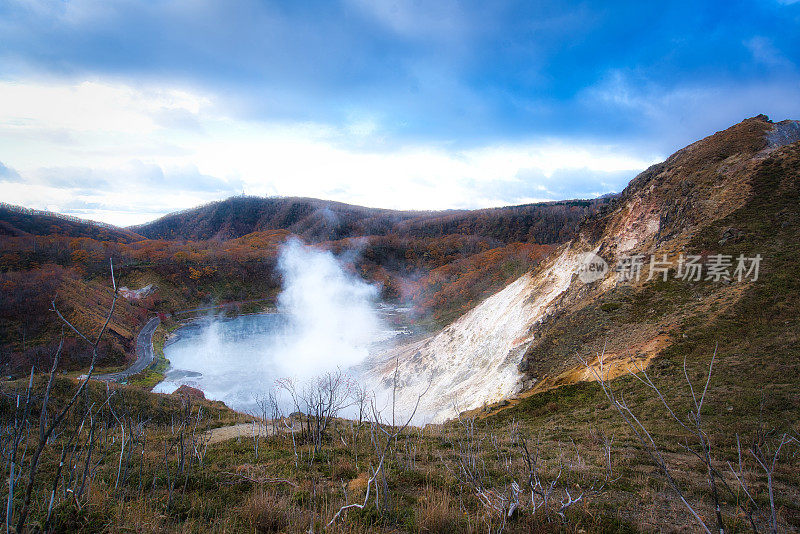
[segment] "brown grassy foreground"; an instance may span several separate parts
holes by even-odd
[[[80,404],[45,448],[25,529],[59,531],[322,532],[616,532],[701,530],[666,479],[605,398],[598,384],[576,384],[529,397],[499,415],[479,422],[471,419],[440,426],[401,429],[376,423],[374,415],[359,422],[333,419],[316,448],[306,418],[281,421],[284,431],[253,440],[250,433],[209,445],[207,429],[244,420],[219,404],[148,393],[135,388],[92,383]],[[722,515],[727,532],[752,531],[747,512],[751,512],[758,531],[771,531],[768,477],[749,450],[762,451],[770,460],[784,429],[767,395],[752,414],[736,414],[719,405],[719,386],[713,375],[707,399],[708,437],[712,445],[713,465],[733,491],[721,490]],[[610,382],[652,434],[676,484],[704,520],[713,527],[715,514],[703,462],[687,450],[697,446],[691,435],[672,420],[648,388],[630,377]],[[783,448],[771,475],[778,531],[796,531],[800,517],[800,449],[791,443]],[[8,471],[11,427],[19,417],[15,393],[26,396],[27,380],[3,384],[2,408],[4,465]],[[26,462],[34,445],[45,379],[34,380],[29,423],[18,453],[24,483]],[[689,405],[689,391],[678,380],[664,392],[681,415]],[[76,387],[70,379],[55,380],[51,414]],[[702,386],[704,368],[691,367],[688,374]],[[13,514],[18,515],[22,491],[17,490]],[[663,384],[663,372],[653,367],[654,380]],[[735,442],[738,433],[742,451],[741,469]],[[746,487],[736,484],[736,473],[746,478]],[[334,518],[341,506],[358,503]],[[54,501],[48,522],[48,504]]]

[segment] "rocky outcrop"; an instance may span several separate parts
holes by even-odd
[[[197,388],[192,387],[184,384],[182,385],[173,392],[172,395],[180,397],[187,397],[193,400],[204,400],[205,396],[203,391]]]
[[[774,124],[773,129],[766,134],[766,139],[769,150],[773,150],[800,140],[800,121],[794,120],[785,120]]]
[[[136,290],[128,288],[124,286],[120,287],[118,291],[120,295],[128,300],[136,301],[146,297],[152,294],[156,291],[157,287],[152,284],[148,285]]]

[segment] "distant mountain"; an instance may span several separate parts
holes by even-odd
[[[20,207],[0,202],[0,235],[17,236],[35,235],[39,236],[50,235],[60,235],[72,237],[83,237],[95,239],[101,241],[112,241],[122,243],[129,243],[144,239],[141,235],[129,230],[103,223],[81,219],[66,215]]]
[[[390,234],[409,237],[439,237],[450,234],[467,234],[494,239],[501,243],[520,241],[534,241],[538,243],[558,243],[570,239],[575,233],[581,221],[609,203],[610,199],[563,201],[478,210],[456,210],[432,212],[375,209],[310,198],[291,198],[233,197],[226,200],[171,214],[150,223],[131,227],[132,231],[152,239],[226,239],[237,238],[256,231],[275,230],[287,230],[310,242],[330,241],[353,237]]]
[[[131,227],[134,231],[152,239],[229,239],[241,237],[252,232],[285,229],[312,241],[332,240],[359,235],[386,233],[395,223],[425,215],[420,212],[399,212],[368,208],[309,198],[268,198],[239,196],[167,215],[150,223]]]

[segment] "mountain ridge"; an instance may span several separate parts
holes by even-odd
[[[48,211],[38,210],[10,204],[2,202],[0,206],[0,235],[14,236],[19,237],[34,235],[48,235],[59,234],[74,237],[87,237],[95,239],[128,243],[144,239],[144,237],[128,229],[101,222]]]
[[[563,241],[572,234],[581,220],[610,202],[611,196],[597,199],[578,199],[470,210],[419,211],[392,210],[351,205],[334,201],[297,197],[234,197],[167,215],[149,223],[128,227],[150,239],[233,239],[257,231],[285,229],[311,242],[333,241],[353,237],[393,234],[418,237],[440,237],[447,234],[468,233],[497,239],[506,244],[528,238],[543,244]],[[541,227],[545,221],[561,218],[564,222],[557,229]],[[492,220],[492,225],[482,224],[482,220]],[[565,225],[569,229],[560,231]]]

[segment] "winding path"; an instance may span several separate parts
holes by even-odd
[[[210,430],[206,433],[209,438],[209,444],[217,443],[231,439],[238,438],[252,439],[257,434],[262,437],[266,437],[273,434],[272,425],[271,421],[260,423],[240,423],[232,425],[214,428]]]
[[[154,317],[149,320],[139,332],[137,336],[136,347],[136,360],[131,366],[124,370],[119,372],[93,375],[93,379],[104,381],[121,381],[141,372],[153,363],[155,356],[152,341],[152,336],[160,321],[159,317]]]

